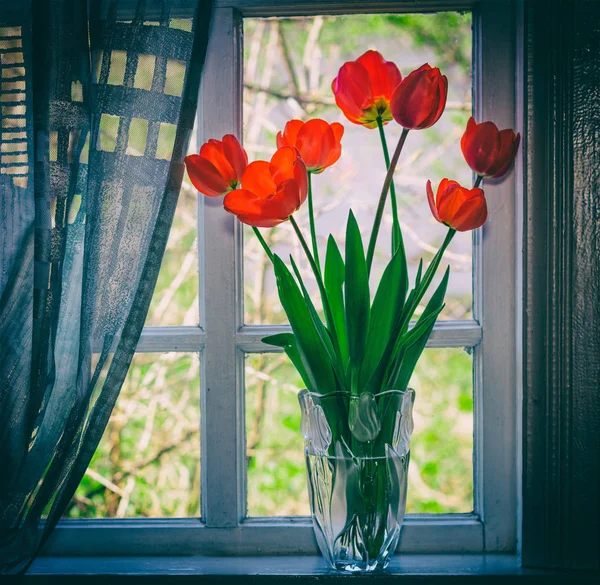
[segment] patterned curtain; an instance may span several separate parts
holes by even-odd
[[[100,440],[124,380],[145,321],[176,206],[184,168],[183,162],[195,115],[200,76],[206,51],[211,7],[208,0],[21,0],[0,3],[0,574],[24,572],[68,505]]]

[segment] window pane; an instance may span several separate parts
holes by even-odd
[[[473,509],[473,416],[472,359],[463,349],[425,349],[409,385],[417,391],[414,409],[415,428],[411,444],[407,512],[412,513],[435,513],[468,512]],[[297,393],[302,386],[302,382],[285,354],[249,354],[246,359],[246,419],[248,474],[248,516],[264,516],[309,515],[309,509]]]
[[[472,357],[460,347],[439,349],[426,349],[423,353],[409,385],[416,391],[413,415],[415,428],[411,443],[411,457],[409,467],[409,481],[407,503],[407,511],[411,513],[433,513],[470,512],[473,508],[473,392]]]
[[[348,121],[334,104],[331,83],[343,63],[355,59],[369,48],[377,49],[389,60],[394,61],[404,75],[426,62],[439,66],[449,79],[448,105],[440,121],[430,129],[410,133],[395,176],[400,216],[412,280],[420,258],[429,261],[445,237],[446,228],[433,220],[424,189],[429,178],[435,187],[446,176],[469,186],[472,179],[470,170],[462,158],[459,143],[471,110],[471,14],[447,12],[439,14],[318,16],[309,18],[244,19],[244,144],[251,160],[269,158],[275,150],[275,137],[289,119],[318,117],[343,123],[342,157],[334,166],[313,178],[320,256],[323,261],[327,236],[331,232],[342,245],[348,210],[352,207],[367,243],[385,171],[377,130],[369,130]],[[250,229],[245,229],[245,319],[247,323],[283,323],[286,318],[278,301],[272,272],[257,241]],[[471,318],[472,254],[471,233],[463,233],[456,236],[447,253],[446,260],[452,267],[443,319]],[[313,293],[316,288],[290,225],[286,223],[273,230],[261,231],[283,258],[293,252]],[[372,281],[376,283],[390,255],[391,211],[388,202],[378,243]],[[402,129],[394,121],[385,127],[390,151],[394,148]],[[295,215],[308,238],[307,205]]]
[[[296,371],[284,353],[267,353],[263,354],[247,354],[246,359],[246,438],[248,469],[247,484],[247,502],[248,516],[269,516],[310,515],[309,511],[303,443],[300,427],[301,416],[297,396],[299,389],[303,388],[302,382]]]
[[[197,223],[198,215],[198,194],[185,172],[178,203],[156,286],[146,321],[146,326],[175,326],[180,325],[199,326],[199,293]],[[196,151],[195,128],[189,144],[190,153]]]
[[[65,516],[74,518],[151,517],[178,517],[199,516],[200,472],[199,406],[200,386],[200,363],[196,354],[172,353],[154,354],[146,353],[135,355],[101,442]]]

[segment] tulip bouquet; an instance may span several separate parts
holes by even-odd
[[[375,51],[368,51],[354,61],[345,63],[331,85],[337,105],[350,122],[378,131],[387,168],[368,243],[364,246],[356,217],[350,210],[343,252],[330,234],[323,264],[320,259],[316,236],[311,177],[332,166],[341,156],[344,126],[319,119],[289,121],[277,137],[277,150],[269,161],[248,162],[247,154],[233,134],[205,143],[197,154],[184,159],[193,185],[208,197],[223,197],[224,209],[252,228],[274,267],[280,300],[289,320],[291,332],[267,337],[262,341],[285,350],[307,388],[300,394],[313,515],[320,548],[333,566],[350,570],[365,570],[384,565],[398,537],[404,511],[413,392],[406,387],[444,304],[449,267],[412,328],[411,320],[431,284],[455,232],[477,229],[487,220],[486,198],[480,184],[484,177],[501,177],[509,168],[519,146],[519,135],[509,129],[500,131],[491,121],[478,124],[471,118],[460,143],[465,160],[478,177],[471,189],[447,178],[441,181],[435,194],[430,180],[423,188],[434,218],[448,227],[447,236],[425,270],[420,262],[414,284],[410,287],[393,177],[395,168],[410,131],[427,129],[438,121],[445,108],[449,81],[438,69],[425,64],[403,78],[397,66]],[[268,247],[258,228],[271,228],[285,221],[290,221],[316,280],[324,317],[318,312],[292,255],[288,264]],[[373,296],[370,284],[373,256],[389,194],[393,241],[390,257]],[[395,120],[404,129],[390,159],[383,126]],[[307,201],[310,233],[306,238],[293,216],[295,212]]]

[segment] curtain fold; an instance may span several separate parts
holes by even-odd
[[[184,170],[183,161],[194,122],[200,78],[207,47],[211,8],[211,0],[97,0],[25,0],[0,4],[0,467],[0,574],[24,572],[56,524],[82,478],[103,433],[129,367],[148,310],[174,214]]]

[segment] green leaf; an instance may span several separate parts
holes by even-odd
[[[345,368],[349,358],[348,337],[344,309],[343,286],[345,278],[345,272],[344,263],[338,247],[332,235],[328,238],[324,272],[324,283],[332,314],[342,362]]]
[[[274,255],[273,263],[280,300],[292,327],[300,360],[307,374],[310,390],[324,392],[332,391],[337,388],[331,364],[325,347],[316,329],[305,301],[291,273],[279,256]]]
[[[334,371],[339,383],[340,387],[344,388],[344,375],[343,366],[340,362],[339,349],[335,347],[336,341],[331,339],[329,332],[322,322],[320,317],[304,284],[297,266],[292,256],[290,254],[290,261],[301,288],[308,310],[316,330],[326,350]]]
[[[394,224],[392,229],[393,249],[393,255],[400,254],[403,262],[404,268],[404,280],[403,285],[405,290],[407,292],[409,284],[406,255],[402,232],[399,224]]]
[[[400,317],[407,291],[407,269],[403,253],[397,252],[391,259],[383,273],[371,309],[369,327],[366,342],[364,359],[361,368],[359,382],[360,389],[368,381],[381,358],[391,335],[394,324]]]
[[[373,373],[366,384],[364,390],[376,393],[388,388],[401,389],[390,384],[390,378],[398,369],[402,361],[403,354],[410,346],[418,341],[419,337],[428,327],[432,328],[440,311],[447,284],[449,274],[447,272],[423,314],[413,329],[406,332],[408,317],[403,309],[401,318],[395,324],[383,354]],[[436,303],[440,303],[437,310],[432,316]],[[413,289],[406,304],[410,303],[410,297],[414,291]]]
[[[444,306],[444,299],[448,283],[450,268],[448,267],[441,282],[432,296],[425,309],[414,328],[406,334],[408,340],[405,346],[406,350],[400,361],[396,365],[388,380],[387,387],[401,390],[405,389],[409,382],[417,362],[421,355],[430,336],[438,316]]]
[[[285,352],[303,380],[304,384],[308,387],[311,385],[309,376],[303,364],[297,348],[295,338],[292,333],[280,333],[262,338],[262,342],[277,347],[283,348]]]
[[[352,211],[350,211],[347,224],[346,235],[346,249],[345,258],[346,262],[344,287],[345,297],[346,324],[347,326],[351,372],[358,374],[358,369],[363,358],[367,333],[369,324],[370,300],[368,274],[363,245],[358,225]]]
[[[419,262],[415,280],[415,288],[416,290],[419,286],[421,281],[423,264],[423,259],[421,258]]]
[[[261,342],[271,345],[285,349],[290,346],[295,344],[294,337],[293,333],[279,333],[262,338]]]

